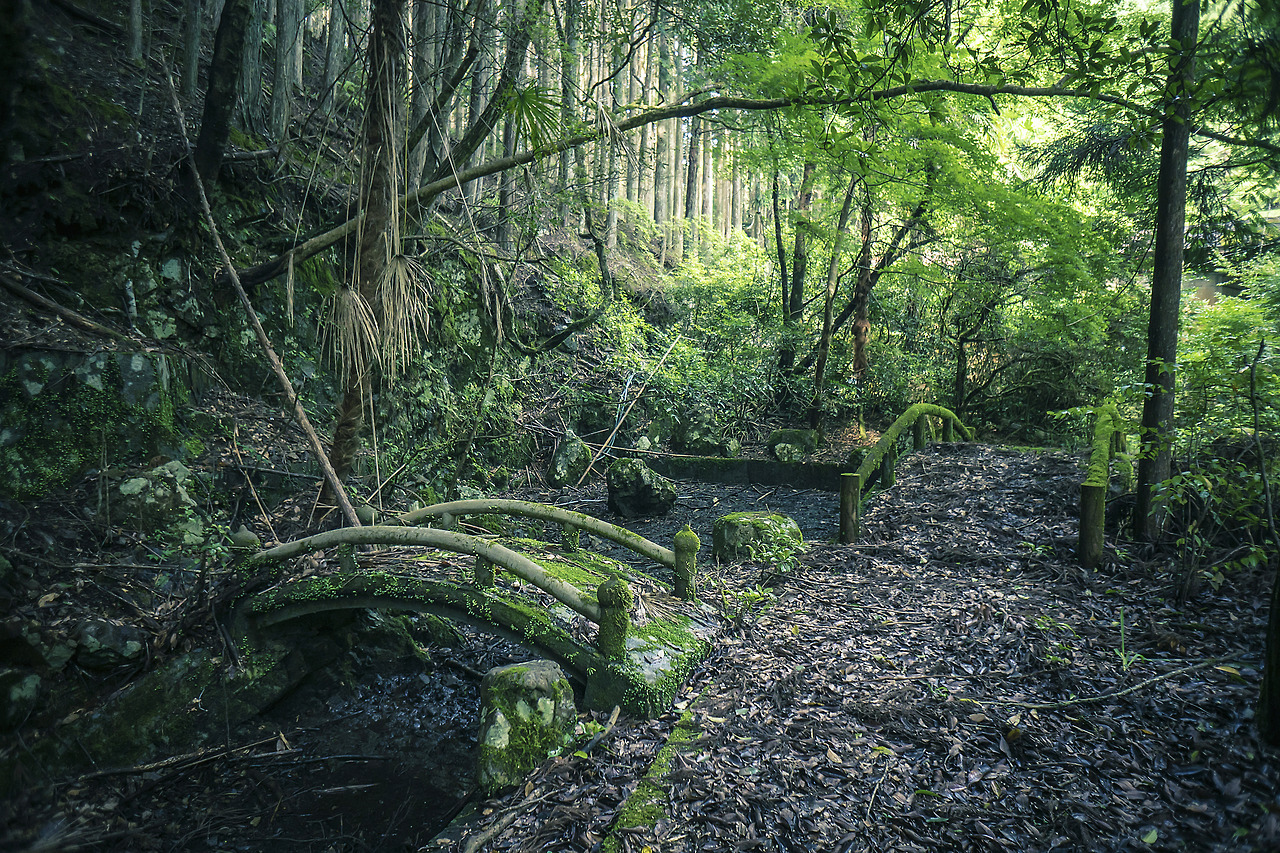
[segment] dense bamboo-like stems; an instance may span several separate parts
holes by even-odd
[[[327,486],[334,495],[347,523],[354,528],[361,524],[337,474],[330,465],[321,443],[282,364],[262,326],[220,237],[202,182],[195,180],[195,185],[203,214],[225,268],[262,350],[289,402],[294,415],[308,440],[324,475]],[[166,76],[183,143],[194,171],[194,155],[186,130],[185,119],[171,78]]]
[[[1175,381],[1183,261],[1188,151],[1191,125],[1191,91],[1195,78],[1195,47],[1198,36],[1200,8],[1199,0],[1172,0],[1172,41],[1182,47],[1172,54],[1157,184],[1156,222],[1145,386],[1146,390],[1142,421],[1142,450],[1139,460],[1135,524],[1139,538],[1154,540],[1161,534],[1165,511],[1156,494],[1156,486],[1170,475],[1174,437]]]

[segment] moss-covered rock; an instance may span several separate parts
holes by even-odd
[[[584,441],[571,431],[566,431],[565,436],[557,446],[547,473],[547,481],[549,485],[556,487],[575,484],[587,469],[592,457],[591,451]]]
[[[785,539],[799,543],[803,542],[802,533],[797,523],[787,516],[765,512],[744,512],[730,514],[717,519],[713,526],[713,556],[719,559],[728,561],[755,556],[761,549]]]
[[[562,669],[552,661],[536,660],[492,669],[483,678],[481,684],[481,717],[478,736],[479,747],[477,781],[482,790],[491,793],[519,783],[528,773],[567,745],[572,737],[576,715],[572,689]]]
[[[773,431],[766,440],[766,445],[781,461],[794,461],[783,459],[778,455],[776,449],[778,445],[786,444],[798,449],[804,454],[814,453],[820,442],[820,435],[817,430],[807,429],[779,429]]]
[[[677,493],[673,482],[653,471],[641,460],[629,458],[615,460],[607,471],[608,493],[608,507],[622,517],[634,517],[662,515],[669,511],[675,504]]]

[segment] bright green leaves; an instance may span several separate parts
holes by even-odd
[[[505,110],[516,122],[520,139],[526,140],[532,149],[541,149],[560,132],[560,99],[553,90],[536,84],[513,90],[505,106]]]

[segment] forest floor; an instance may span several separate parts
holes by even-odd
[[[764,850],[1280,850],[1280,754],[1259,744],[1251,724],[1263,639],[1267,578],[1247,571],[1231,572],[1218,590],[1205,586],[1180,610],[1166,602],[1176,566],[1172,556],[1113,549],[1098,571],[1082,571],[1073,559],[1079,460],[1061,452],[1021,452],[984,445],[936,445],[900,460],[897,486],[870,499],[859,544],[835,545],[837,496],[816,490],[681,483],[678,507],[664,518],[625,521],[626,525],[661,543],[687,520],[704,540],[702,596],[730,617],[710,660],[695,672],[670,713],[654,721],[621,719],[590,752],[551,759],[514,792],[485,801],[456,801],[469,781],[478,676],[489,667],[528,657],[524,650],[480,636],[395,668],[360,659],[357,684],[321,677],[219,748],[165,763],[42,782],[0,807],[0,849],[371,851],[375,850],[538,851],[598,850],[610,835],[623,851]],[[48,506],[25,517],[23,541],[45,537],[47,570],[72,565],[75,594],[31,586],[29,604],[15,601],[12,614],[60,625],[93,612],[154,627],[161,655],[184,604],[171,596],[139,597],[139,568],[126,553],[60,551],[55,528],[68,526],[67,550],[86,542]],[[782,576],[769,566],[715,564],[710,558],[710,526],[720,514],[765,508],[796,517],[810,544],[797,569]],[[515,494],[609,517],[601,485],[551,492],[529,486]],[[618,818],[646,772],[664,810],[633,826]],[[454,808],[470,803],[474,816],[433,837]],[[105,696],[131,675],[122,671],[86,691]],[[275,518],[277,533],[291,528],[296,500]],[[651,771],[661,751],[666,772]]]
[[[870,501],[861,542],[847,547],[815,542],[802,565],[718,646],[661,726],[620,727],[602,754],[555,759],[509,796],[483,804],[484,820],[461,835],[438,838],[438,849],[515,851],[592,850],[611,834],[622,851],[765,850],[1280,850],[1280,754],[1260,744],[1251,724],[1263,640],[1265,577],[1240,572],[1216,591],[1206,588],[1180,611],[1165,603],[1173,562],[1116,551],[1098,571],[1082,571],[1073,560],[1078,462],[1066,453],[1021,453],[982,445],[937,445],[902,460],[897,486]],[[620,807],[681,717],[682,741],[668,750],[665,773],[653,773],[664,814],[631,828],[617,826]]]

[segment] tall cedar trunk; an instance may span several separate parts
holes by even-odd
[[[483,112],[485,103],[484,98],[490,79],[489,67],[496,35],[496,27],[492,21],[485,20],[493,7],[489,0],[482,0],[477,13],[485,21],[480,32],[482,51],[473,66],[467,112],[467,121],[474,124]],[[479,200],[482,184],[478,180],[465,188],[466,197],[472,205]],[[453,160],[461,168],[469,164],[464,160]],[[441,168],[446,164],[440,163]],[[456,150],[454,156],[458,156]]]
[[[437,66],[437,40],[435,30],[436,17],[435,4],[430,0],[413,0],[411,11],[412,58],[410,123],[415,128],[425,117],[431,104],[434,87],[429,83]],[[414,192],[419,185],[426,158],[426,146],[418,143],[407,153],[408,161],[406,181],[406,192]]]
[[[246,29],[242,59],[242,71],[237,79],[237,114],[240,125],[247,130],[260,131],[262,122],[262,106],[263,84],[262,61],[264,30],[271,0],[250,0],[249,16]]]
[[[239,77],[242,72],[242,58],[250,13],[250,0],[228,0],[224,7],[215,38],[201,125],[194,153],[194,161],[199,176],[207,185],[215,182],[229,136],[231,119],[234,108]]]
[[[128,29],[129,39],[129,60],[136,64],[142,64],[143,42],[143,19],[142,0],[130,0],[129,7],[129,25]],[[17,0],[5,0],[11,3],[17,2]]]
[[[871,195],[868,189],[863,206],[861,220],[861,230],[862,246],[857,263],[858,277],[852,302],[854,320],[853,329],[854,350],[851,369],[855,383],[864,384],[868,368],[867,347],[870,329],[869,316],[869,296],[871,288],[863,285],[870,282],[871,272],[872,225]]]
[[[1139,537],[1150,541],[1159,537],[1164,524],[1164,508],[1154,492],[1158,484],[1170,476],[1174,435],[1175,375],[1183,260],[1187,165],[1190,130],[1189,91],[1194,81],[1195,48],[1199,25],[1199,3],[1194,0],[1173,0],[1171,38],[1182,47],[1172,61],[1157,183],[1156,228],[1145,384],[1148,393],[1144,403],[1142,423],[1144,438],[1139,462],[1135,524]]]
[[[294,56],[292,61],[293,83],[297,91],[302,91],[303,83],[303,64],[304,47],[307,33],[306,22],[308,17],[307,12],[308,0],[296,0],[297,7],[295,14],[298,24],[298,30],[294,42]]]
[[[772,177],[772,189],[771,194],[778,268],[780,282],[779,301],[782,315],[785,316],[787,295],[789,291],[787,258],[783,235],[782,218],[779,183],[780,171],[775,162]]]
[[[807,272],[809,224],[808,213],[813,194],[813,186],[816,164],[810,161],[804,164],[800,189],[798,193],[795,211],[794,242],[789,290],[785,294],[784,335],[779,357],[779,372],[783,384],[780,397],[784,400],[789,392],[786,381],[794,372],[799,331],[799,324],[803,314],[805,277]]]
[[[372,29],[368,54],[369,64],[363,160],[365,185],[361,193],[365,216],[358,233],[357,285],[360,295],[373,312],[380,330],[383,324],[377,290],[387,262],[387,237],[398,165],[398,146],[403,105],[402,84],[404,61],[403,0],[372,0]],[[344,379],[344,394],[337,413],[330,461],[340,480],[349,475],[359,445],[371,377],[351,368]]]
[[[647,180],[650,168],[653,128],[647,124],[641,128],[639,146],[637,153],[637,195],[635,199],[644,210],[653,211],[654,180]],[[652,38],[644,47],[644,74],[641,100],[646,106],[651,103],[651,94],[654,83],[654,73],[655,65]]]
[[[833,309],[839,278],[839,268],[841,252],[848,228],[854,194],[860,180],[856,175],[851,178],[844,198],[836,229],[828,271],[824,304],[823,325],[817,350],[814,379],[814,392],[809,414],[810,429],[822,429],[822,413],[827,365],[833,333]]]
[[[668,164],[670,137],[670,120],[658,122],[654,129],[655,136],[654,147],[653,211],[654,220],[663,235],[663,255],[666,250],[665,232],[662,228],[670,217],[669,200],[670,196]],[[659,8],[657,12],[657,39],[658,54],[656,62],[659,100],[668,97],[670,86],[670,51],[663,10]]]
[[[701,210],[701,186],[699,180],[699,172],[702,164],[701,151],[702,138],[701,121],[697,116],[690,120],[689,142],[687,153],[687,168],[685,188],[684,219],[688,235],[684,250],[690,258],[698,257],[698,220]]]
[[[561,121],[564,128],[574,127],[578,121],[576,106],[579,96],[580,61],[579,50],[580,0],[565,0],[563,25],[564,43],[562,47],[560,68],[561,80]],[[572,151],[565,151],[560,153],[558,167],[558,191],[560,195],[559,213],[562,226],[569,230],[576,227],[576,217],[570,189],[574,155]]]
[[[290,119],[293,72],[293,62],[296,54],[292,40],[297,37],[299,23],[296,17],[297,8],[296,0],[276,0],[275,66],[270,107],[270,130],[273,138],[282,144],[287,134]]]
[[[181,90],[184,98],[194,98],[198,87],[198,76],[202,26],[202,0],[184,0],[184,11],[183,60],[181,76]]]
[[[320,92],[322,109],[327,111],[333,107],[336,94],[337,83],[345,62],[345,39],[346,27],[345,0],[330,0],[329,16],[326,37],[325,62]]]

